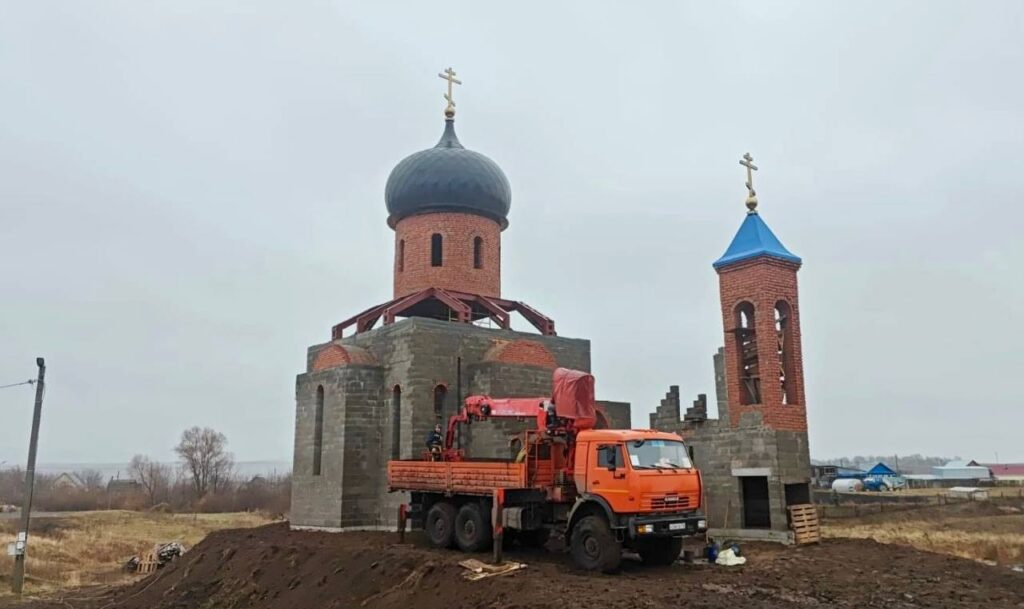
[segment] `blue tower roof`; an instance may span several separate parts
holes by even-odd
[[[802,259],[787,250],[755,210],[747,215],[725,253],[712,265],[716,270],[731,264],[760,256],[766,256],[800,264]]]

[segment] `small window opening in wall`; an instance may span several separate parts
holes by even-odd
[[[436,233],[431,236],[431,265],[434,267],[441,267],[443,263],[443,239],[441,234]]]
[[[398,258],[397,265],[399,273],[404,271],[404,261],[405,243],[404,239],[399,241],[398,248]]]
[[[753,304],[749,302],[742,302],[736,307],[735,332],[739,363],[739,374],[741,385],[740,400],[742,404],[761,404],[761,382],[759,370],[758,347],[755,329],[755,313]]]
[[[400,459],[401,451],[401,389],[399,385],[394,385],[391,406],[391,455],[394,460]]]
[[[438,384],[434,389],[434,411],[435,417],[438,422],[443,422],[445,404],[447,393],[447,388],[442,384]]]
[[[324,417],[324,389],[322,385],[317,387],[316,397],[313,450],[313,454],[312,475],[317,476],[321,475],[323,437]]]
[[[786,505],[788,506],[806,504],[811,503],[811,497],[808,483],[798,483],[796,484],[785,484],[784,489]]]
[[[483,239],[477,236],[474,240],[474,248],[473,253],[474,269],[483,269]]]

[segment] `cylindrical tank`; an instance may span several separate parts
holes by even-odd
[[[858,492],[863,490],[863,484],[859,479],[845,478],[833,480],[832,486],[832,490],[838,492]]]

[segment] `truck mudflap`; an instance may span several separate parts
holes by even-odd
[[[706,517],[698,513],[677,513],[675,514],[641,515],[635,515],[628,518],[628,534],[630,539],[636,539],[648,537],[675,537],[695,535],[707,529]]]

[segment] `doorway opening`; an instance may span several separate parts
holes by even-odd
[[[794,484],[784,484],[785,496],[785,501],[787,506],[806,504],[812,503],[810,493],[809,485],[806,483],[798,483]]]
[[[743,520],[743,528],[771,528],[768,478],[764,476],[740,476]]]

